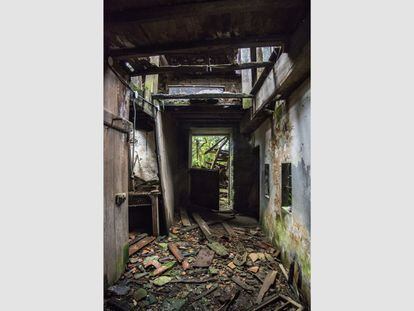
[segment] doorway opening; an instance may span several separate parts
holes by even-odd
[[[190,178],[191,182],[190,186],[191,196],[194,202],[200,196],[204,197],[208,196],[210,200],[215,200],[211,206],[218,207],[219,211],[230,211],[233,209],[232,198],[232,155],[232,137],[231,132],[227,130],[223,131],[205,131],[192,130],[190,137]],[[197,179],[200,179],[199,183],[201,187],[196,190],[197,184]]]

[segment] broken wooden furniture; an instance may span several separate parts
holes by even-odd
[[[159,208],[159,197],[161,193],[158,189],[148,191],[143,191],[129,192],[129,208],[140,208],[151,207],[152,223],[152,236],[160,236]]]

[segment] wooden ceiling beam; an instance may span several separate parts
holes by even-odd
[[[139,70],[134,71],[130,76],[136,76],[157,74],[170,73],[170,72],[177,73],[185,73],[189,74],[198,73],[202,73],[211,74],[220,73],[238,70],[244,70],[249,69],[260,68],[270,66],[274,64],[270,62],[249,62],[251,63],[233,64],[228,64],[204,65],[189,65],[167,66],[153,66],[144,70],[139,71]]]
[[[121,11],[114,11],[110,12],[105,15],[105,23],[110,24],[128,23],[135,22],[143,23],[154,22],[198,16],[215,15],[244,12],[253,12],[271,9],[282,9],[296,7],[304,4],[305,0],[257,0],[253,1],[249,0],[211,0],[200,2],[176,4],[133,9],[125,9]]]
[[[269,34],[264,36],[241,37],[225,38],[209,39],[197,41],[177,42],[173,42],[168,44],[154,45],[150,45],[133,48],[111,49],[109,52],[109,56],[116,58],[141,57],[158,55],[162,55],[197,52],[200,53],[215,49],[232,48],[262,47],[265,46],[284,46],[289,38],[289,34]]]
[[[164,94],[158,93],[160,94],[154,94],[152,95],[152,99],[160,100],[177,99],[211,99],[232,98],[250,98],[254,97],[254,96],[250,94],[238,93],[217,93],[185,94]]]

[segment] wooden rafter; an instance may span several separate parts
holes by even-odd
[[[149,68],[140,71],[138,70],[131,73],[131,76],[149,75],[167,73],[171,72],[176,73],[186,73],[190,74],[195,73],[207,73],[205,74],[213,73],[211,74],[217,73],[233,71],[238,70],[244,70],[249,69],[260,68],[270,66],[274,63],[268,62],[250,62],[252,63],[234,64],[225,64],[209,65],[189,65],[167,66],[152,66]]]
[[[280,50],[278,49],[274,51],[273,51],[269,59],[269,63],[262,72],[261,74],[252,88],[250,93],[254,95],[256,94],[263,84],[271,70],[272,70],[273,66],[277,60],[280,55]]]
[[[264,36],[240,37],[225,38],[209,39],[197,41],[176,42],[165,44],[156,44],[133,48],[117,49],[113,49],[109,51],[109,55],[116,58],[141,57],[157,55],[164,55],[168,54],[200,52],[206,51],[212,49],[241,48],[267,46],[284,46],[289,36],[286,34],[271,34]]]
[[[250,94],[238,93],[202,93],[200,94],[154,94],[152,95],[152,99],[160,100],[173,99],[210,99],[231,98],[251,98],[254,96]]]

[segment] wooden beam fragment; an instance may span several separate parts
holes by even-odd
[[[147,236],[149,235],[147,233],[143,233],[138,235],[132,240],[128,242],[130,243],[129,244],[130,246],[141,240]]]
[[[134,244],[129,247],[129,256],[133,255],[135,253],[147,245],[155,240],[156,238],[152,236],[148,236],[150,237],[147,237]]]
[[[203,233],[208,241],[211,242],[213,242],[214,241],[212,237],[211,231],[210,231],[209,227],[206,222],[202,219],[198,213],[192,213],[192,215],[194,219],[197,223]]]
[[[181,231],[183,232],[187,232],[193,230],[200,227],[199,226],[198,224],[197,224],[193,224],[195,225],[192,225],[188,227],[182,229]],[[222,220],[212,220],[214,221],[209,221],[205,222],[209,225],[212,225],[220,223],[222,223]],[[229,220],[236,218],[233,216],[228,218],[226,219]]]
[[[160,232],[159,221],[159,197],[157,192],[153,193],[150,193],[149,196],[151,200],[152,216],[152,221],[153,235],[155,236],[159,236]]]
[[[279,264],[279,266],[281,270],[287,281],[289,281],[289,277],[287,272],[283,265],[281,264]]]
[[[173,280],[169,283],[191,283],[189,284],[196,283],[204,283],[217,281],[217,277],[211,277],[213,278],[199,279],[181,279]]]
[[[214,291],[218,288],[218,284],[216,282],[212,287],[203,293],[202,293],[198,295],[193,298],[192,297],[192,302],[194,302],[208,295]]]
[[[273,66],[277,60],[281,53],[281,49],[276,49],[278,50],[274,50],[269,58],[269,63],[264,69],[254,85],[249,93],[255,95],[261,87],[266,79],[271,70],[272,70]]]
[[[296,311],[302,311],[304,308],[301,304],[295,301],[289,297],[282,294],[280,294],[280,297],[284,299],[290,303],[298,308]]]
[[[268,273],[263,283],[258,295],[256,302],[259,304],[262,302],[264,296],[270,288],[271,286],[275,281],[277,273],[277,271],[272,270],[272,271]]]
[[[206,151],[203,153],[206,154],[214,150],[214,148],[218,146],[221,142],[227,138],[225,135],[224,137],[223,137],[211,147]]]
[[[248,291],[253,291],[254,289],[254,287],[253,287],[249,285],[248,285],[240,279],[238,277],[234,276],[230,279],[239,286]]]
[[[191,226],[191,223],[188,216],[187,210],[183,207],[181,205],[180,210],[180,215],[181,221],[183,225],[183,226],[187,227]]]
[[[252,308],[250,311],[256,311],[260,310],[265,307],[269,304],[275,301],[280,298],[280,295],[278,294],[274,294],[276,295],[271,296],[260,304]]]
[[[184,259],[184,257],[180,251],[175,243],[171,242],[169,242],[168,245],[168,247],[171,253],[172,253],[179,263],[181,263]]]
[[[221,150],[227,142],[228,140],[227,136],[226,138],[223,142],[219,147],[217,150],[217,153],[216,151],[215,156],[210,168],[211,169],[213,169],[217,161],[219,154],[221,151]]]
[[[236,235],[234,230],[233,229],[228,223],[224,221],[223,223],[222,221],[222,224],[224,228],[229,235],[230,236],[234,236]]]

